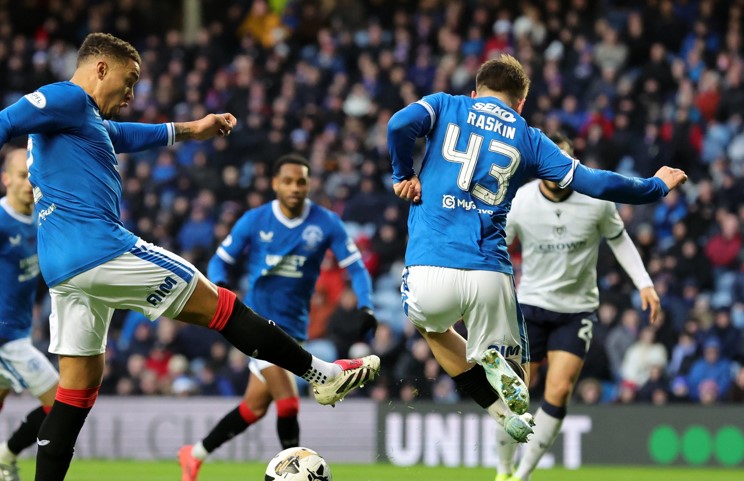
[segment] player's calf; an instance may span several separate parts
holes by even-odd
[[[84,389],[67,389],[60,386],[57,391],[55,403],[42,424],[37,437],[38,446],[36,468],[36,479],[46,481],[60,481],[64,479],[69,467],[73,455],[75,443],[86,418],[98,395],[99,387]]]

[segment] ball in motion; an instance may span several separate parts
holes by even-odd
[[[268,464],[265,474],[265,481],[332,481],[331,471],[329,466],[323,457],[313,450],[303,447],[292,447],[284,450],[278,453]]]

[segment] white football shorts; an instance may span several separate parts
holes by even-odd
[[[469,361],[477,362],[484,351],[490,348],[497,348],[504,357],[522,365],[529,361],[529,348],[525,324],[518,305],[512,276],[501,272],[457,269],[432,266],[412,266],[403,269],[401,292],[404,311],[414,325],[429,332],[445,332],[459,320],[463,320],[468,332],[466,353]]]
[[[60,355],[89,356],[105,352],[108,328],[115,309],[131,309],[142,313],[152,320],[162,316],[174,318],[179,314],[192,294],[198,281],[199,273],[193,265],[177,255],[139,239],[133,248],[118,257],[75,276],[51,288],[52,311],[50,318],[50,352]]]
[[[261,382],[266,383],[266,380],[261,371],[275,365],[265,360],[258,359],[250,357],[248,359],[248,367],[251,373],[258,378]]]
[[[55,368],[46,356],[33,346],[30,338],[26,337],[8,342],[0,346],[0,389],[7,390],[11,389],[18,393],[28,390],[33,396],[38,397],[51,389],[59,381],[59,376]]]

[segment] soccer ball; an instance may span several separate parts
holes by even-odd
[[[303,447],[293,447],[279,452],[269,463],[265,472],[265,481],[332,481],[332,477],[330,468],[324,458],[313,450]]]

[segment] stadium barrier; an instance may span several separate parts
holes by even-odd
[[[495,422],[472,403],[442,404],[419,402],[413,404],[389,403],[377,404],[367,400],[349,399],[332,408],[317,405],[311,400],[303,398],[300,411],[301,443],[318,451],[331,462],[369,463],[383,461],[402,466],[421,464],[432,466],[495,466],[497,458],[494,432]],[[541,467],[560,465],[575,469],[584,465],[649,465],[744,466],[744,426],[741,406],[714,406],[674,405],[661,407],[629,405],[625,406],[572,406],[554,447],[543,459]],[[189,398],[101,396],[91,412],[76,447],[76,457],[87,458],[153,460],[172,459],[180,446],[200,440],[224,414],[235,407],[238,398],[193,397]],[[275,431],[275,414],[272,407],[266,419],[218,450],[212,458],[226,460],[267,460],[280,450]],[[38,405],[34,399],[24,396],[7,399],[0,417],[0,438],[5,439],[29,411]],[[30,448],[23,455],[32,456],[35,452]]]
[[[646,405],[607,405],[603,406],[571,406],[555,444],[541,461],[540,467],[547,468],[557,465],[576,469],[583,465],[670,465],[713,466],[744,466],[744,409],[736,405],[708,407],[697,405],[669,405],[661,407]],[[417,403],[412,405],[390,404],[379,406],[379,424],[378,451],[381,458],[397,465],[425,464],[431,466],[496,466],[495,421],[473,404],[452,404]]]

